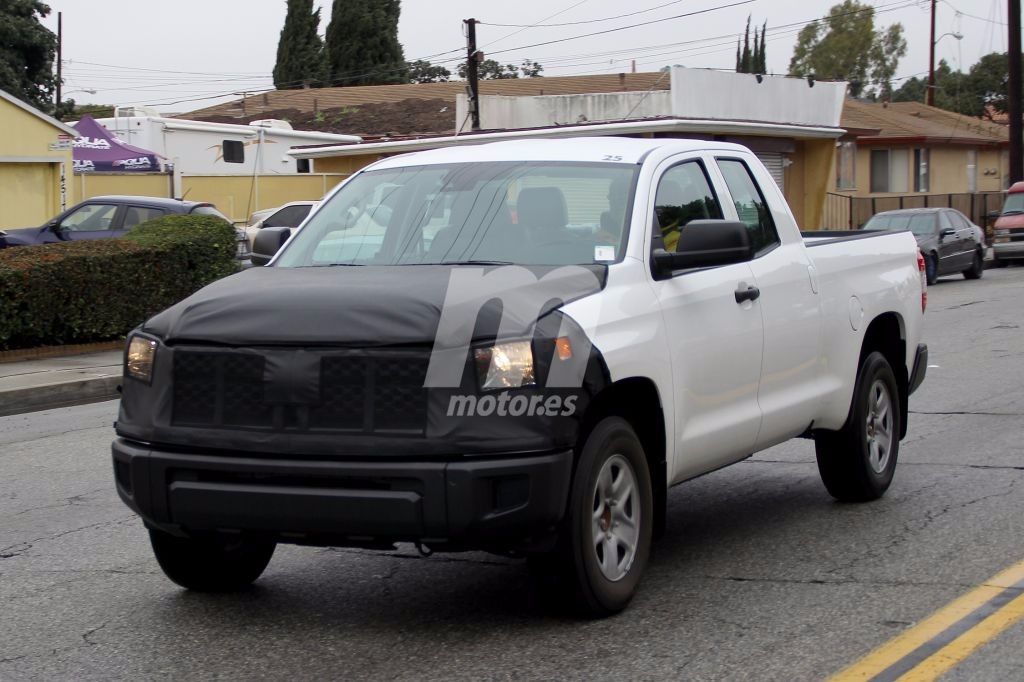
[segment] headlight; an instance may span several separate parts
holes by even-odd
[[[478,379],[482,390],[515,388],[536,385],[532,350],[530,340],[498,344],[489,348],[475,349],[474,354]]]
[[[125,366],[126,375],[146,383],[151,383],[157,345],[155,340],[140,336],[133,336],[129,342]]]

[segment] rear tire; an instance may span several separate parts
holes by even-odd
[[[169,579],[187,589],[200,592],[231,592],[243,589],[260,577],[270,560],[276,547],[276,543],[238,539],[202,539],[180,538],[155,529],[150,529],[150,539],[153,550],[160,567]]]
[[[937,255],[933,253],[928,255],[926,258],[926,281],[927,285],[933,285],[937,282],[938,276],[938,259]]]
[[[976,280],[982,278],[984,271],[984,261],[982,252],[979,250],[975,252],[974,259],[972,262],[972,266],[962,273],[966,280]]]
[[[899,389],[892,369],[885,357],[879,352],[873,352],[864,359],[858,372],[851,411],[846,424],[839,431],[818,431],[815,435],[816,458],[823,483],[830,494],[839,501],[860,502],[878,499],[886,492],[892,481],[898,457],[901,420]]]
[[[555,553],[532,557],[531,566],[544,572],[544,597],[552,597],[581,615],[593,618],[605,617],[622,611],[632,599],[648,561],[654,523],[652,484],[645,453],[639,440],[629,423],[619,417],[609,417],[598,423],[587,439],[580,456],[570,492],[569,507]]]

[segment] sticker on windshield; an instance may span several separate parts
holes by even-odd
[[[604,262],[615,261],[615,249],[613,246],[601,245],[596,245],[594,251],[594,262]]]

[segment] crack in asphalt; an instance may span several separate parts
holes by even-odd
[[[986,301],[972,301],[968,302],[943,308],[942,310],[953,310],[962,308],[978,304],[988,302]]]
[[[97,632],[103,629],[108,625],[109,621],[107,620],[100,625],[94,628],[92,628],[81,634],[81,637],[85,644],[89,646],[96,646],[96,642],[91,641],[90,637]]]
[[[110,525],[115,525],[135,520],[137,518],[133,513],[132,515],[117,519],[100,522],[77,528],[60,532],[56,534],[14,544],[0,549],[0,559],[8,559],[18,557],[32,549],[35,544],[55,540],[65,536],[83,531]]]
[[[14,517],[29,513],[35,511],[51,509],[55,509],[79,505],[83,504],[82,500],[92,495],[102,492],[106,492],[110,490],[109,485],[98,489],[74,495],[64,498],[63,502],[56,504],[38,506],[22,510],[12,515]]]

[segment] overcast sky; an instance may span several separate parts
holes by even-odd
[[[512,64],[529,57],[543,64],[547,76],[628,71],[633,58],[639,71],[654,70],[668,64],[710,68],[734,68],[736,34],[742,31],[749,13],[756,24],[768,21],[768,68],[785,74],[800,23],[826,14],[834,0],[756,0],[687,17],[670,17],[741,2],[737,0],[524,0],[512,2],[474,2],[470,0],[404,0],[398,33],[408,60],[431,56],[433,62],[444,62],[454,72],[464,44],[461,20],[470,17],[492,24],[580,23],[573,25],[521,28],[483,24],[478,27],[478,42],[487,55]],[[285,11],[285,0],[175,0],[171,2],[124,0],[46,0],[54,12],[45,23],[56,31],[56,12],[63,12],[66,94],[80,103],[151,104],[166,112],[185,112],[230,99],[231,92],[268,90]],[[1006,0],[939,0],[937,33],[962,33],[962,41],[947,35],[938,42],[937,57],[967,68],[986,52],[1006,50],[1005,22]],[[902,22],[909,51],[898,67],[897,77],[923,74],[928,68],[928,0],[874,0],[877,27]],[[644,26],[573,39],[580,35],[646,22]],[[322,34],[329,19],[331,0],[316,0],[323,8]],[[590,21],[627,13],[633,16],[602,22]]]

